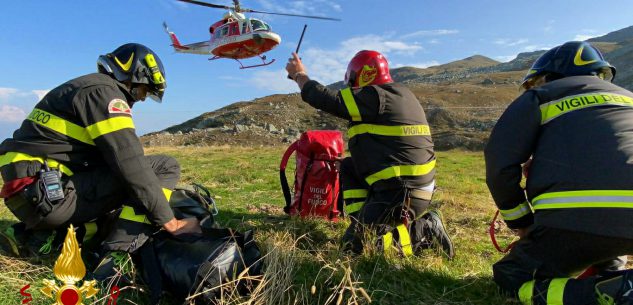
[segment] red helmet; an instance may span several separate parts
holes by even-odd
[[[389,72],[389,69],[387,60],[383,55],[378,52],[369,50],[362,50],[355,55],[349,63],[345,76],[344,83],[350,87],[363,87],[369,85],[378,85],[393,82]]]

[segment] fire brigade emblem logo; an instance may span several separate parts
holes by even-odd
[[[41,289],[42,293],[56,302],[50,305],[83,305],[83,300],[88,299],[96,295],[99,289],[95,288],[96,281],[83,281],[81,288],[74,285],[79,282],[84,278],[86,271],[85,266],[81,257],[81,251],[72,225],[71,225],[64,240],[62,252],[55,263],[53,272],[57,280],[63,283],[61,286],[57,286],[56,280],[43,280],[45,287]]]
[[[131,114],[131,109],[129,105],[123,100],[119,99],[114,99],[112,100],[111,100],[108,106],[108,112],[110,113],[114,113]]]
[[[364,65],[363,68],[360,73],[359,80],[359,86],[362,87],[372,82],[373,82],[377,75],[377,69],[373,66]]]

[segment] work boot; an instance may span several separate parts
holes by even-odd
[[[430,210],[421,217],[426,220],[426,225],[424,229],[424,234],[426,237],[426,239],[436,246],[450,259],[454,258],[455,253],[453,244],[448,234],[445,229],[443,222],[443,218],[440,211],[434,210]]]
[[[598,305],[633,305],[633,270],[629,269],[621,272],[620,274],[610,278],[598,281],[595,286],[596,297]]]
[[[15,236],[15,231],[13,226],[11,226],[0,232],[0,248],[3,254],[14,257],[20,257],[20,248],[17,240]]]

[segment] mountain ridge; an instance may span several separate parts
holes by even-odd
[[[523,77],[535,59],[546,51],[545,50],[519,53],[512,61],[500,62],[482,55],[474,55],[455,61],[426,68],[400,67],[389,70],[394,81],[403,83],[416,95],[427,115],[436,148],[440,150],[458,148],[470,150],[479,150],[483,148],[491,129],[502,112],[520,93],[519,86]],[[241,101],[200,115],[184,122],[141,137],[145,146],[176,145],[195,145],[199,146],[220,145],[286,145],[297,139],[302,131],[318,129],[333,129],[346,130],[347,122],[313,108],[302,101],[298,93],[269,95],[249,101]],[[614,83],[629,90],[633,90],[633,25],[589,40],[604,53],[606,59],[618,69]],[[342,81],[328,85],[330,89],[338,90],[344,87]]]

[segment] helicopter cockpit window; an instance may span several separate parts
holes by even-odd
[[[251,20],[252,31],[266,31],[270,30],[269,26],[265,23],[259,20],[255,19],[251,19],[250,22]]]

